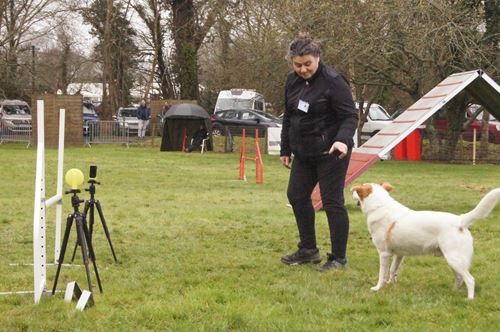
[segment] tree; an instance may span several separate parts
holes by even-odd
[[[209,30],[214,23],[218,12],[228,4],[228,0],[197,1],[189,0],[170,0],[172,16],[172,23],[171,27],[175,48],[174,65],[180,92],[180,99],[198,99],[199,94],[198,69],[198,51]]]
[[[92,63],[87,57],[80,53],[77,47],[78,41],[70,32],[68,21],[63,20],[56,29],[56,39],[54,44],[50,44],[45,48],[38,51],[37,56],[38,61],[37,70],[37,74],[38,84],[40,89],[49,93],[55,93],[59,90],[66,94],[68,85],[76,80],[80,82],[89,80],[88,77],[93,75],[94,71],[88,66]]]
[[[82,13],[83,19],[92,26],[91,33],[99,39],[95,48],[95,52],[96,60],[103,64],[102,80],[103,84],[103,90],[102,111],[103,118],[111,118],[112,114],[121,106],[128,105],[131,101],[130,94],[130,90],[133,86],[134,79],[133,74],[137,65],[137,61],[138,49],[134,41],[137,32],[132,28],[130,22],[127,18],[127,14],[128,8],[122,3],[116,3],[112,0],[96,0],[87,8],[83,8]]]
[[[3,0],[1,1],[0,2],[0,31],[4,30],[2,28],[2,27],[5,23],[4,21],[4,17],[6,14],[7,5],[7,1]]]
[[[162,98],[167,99],[176,97],[170,63],[169,54],[165,47],[165,43],[167,36],[167,30],[165,27],[165,21],[162,16],[166,9],[162,2],[158,0],[148,0],[145,6],[142,1],[134,3],[133,7],[137,12],[147,28],[147,33],[140,34],[141,38],[143,42],[153,54],[153,58],[151,66],[151,70],[147,73],[147,88],[145,92],[145,99],[148,96],[151,84],[155,81],[159,85]]]
[[[64,10],[56,4],[57,0],[2,0],[0,3],[0,88],[5,96],[10,98],[23,97],[29,99],[28,95],[34,92],[24,83],[30,81],[29,70],[24,70],[24,68],[34,68],[27,66],[20,70],[20,58],[28,58],[22,61],[32,64],[28,57],[32,48],[31,46],[54,28],[54,19]]]

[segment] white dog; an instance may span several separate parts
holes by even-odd
[[[473,239],[468,228],[475,220],[487,217],[500,199],[500,188],[495,189],[486,194],[476,207],[471,211],[465,214],[459,215],[443,212],[425,211],[414,211],[393,199],[389,194],[392,189],[392,185],[385,183],[380,185],[372,183],[354,186],[351,191],[354,200],[358,201],[364,214],[366,215],[369,232],[378,251],[380,259],[379,279],[377,285],[371,288],[374,292],[380,290],[386,281],[391,257],[393,257],[388,283],[396,282],[397,273],[404,256],[430,254],[443,255],[455,274],[455,288],[457,288],[465,281],[469,299],[473,299],[475,283],[474,278],[469,272],[473,254]]]

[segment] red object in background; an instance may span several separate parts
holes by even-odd
[[[470,123],[462,132],[462,136],[465,141],[473,142],[473,132],[476,128],[476,140],[481,140],[481,131],[483,123],[482,119],[483,115],[483,112],[481,112]],[[490,118],[488,124],[488,139],[490,143],[500,144],[500,124],[499,120],[494,117],[490,113]],[[448,130],[448,124],[445,110],[441,110],[436,113],[434,124],[438,132],[439,137],[446,137]],[[476,104],[472,104],[466,111],[464,121],[465,121],[474,115],[474,114],[480,106]]]
[[[186,128],[184,128],[183,133],[183,137],[181,151],[184,152],[186,151],[187,135]]]
[[[397,144],[395,148],[394,149],[394,159],[397,160],[406,160],[406,154],[407,156],[406,149],[406,137],[404,140]]]
[[[420,129],[416,129],[411,133],[402,141],[395,147],[394,152],[394,160],[421,160],[421,138]]]
[[[405,138],[406,144],[406,154],[407,160],[413,160],[411,161],[421,160],[421,139],[420,130],[416,129],[409,135]]]

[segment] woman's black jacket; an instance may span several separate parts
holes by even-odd
[[[288,75],[286,83],[285,96],[285,108],[281,138],[281,156],[291,156],[292,153],[300,159],[315,157],[327,154],[333,143],[337,141],[345,143],[350,149],[353,145],[353,138],[358,122],[358,114],[354,104],[350,87],[346,79],[332,68],[324,65],[320,62],[317,71],[310,79],[305,80],[293,72]]]

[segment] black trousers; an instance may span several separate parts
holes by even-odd
[[[323,207],[326,213],[329,227],[333,258],[345,258],[349,227],[349,221],[347,211],[345,207],[343,192],[346,174],[350,158],[351,150],[348,155],[342,159],[338,159],[337,155],[327,155],[316,158],[302,160],[296,157],[293,162],[287,192],[288,199],[293,209],[299,233],[300,239],[299,247],[311,249],[316,247],[315,220],[315,212],[312,204],[311,195],[315,185],[319,182]]]

